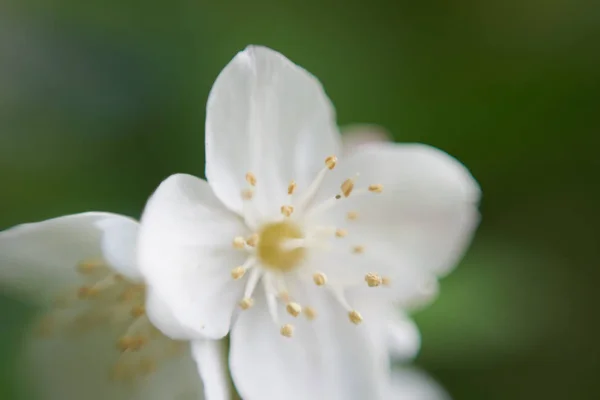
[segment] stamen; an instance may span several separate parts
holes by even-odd
[[[358,217],[359,213],[355,211],[351,211],[347,213],[347,219],[350,220],[356,220]]]
[[[117,343],[117,347],[121,352],[132,351],[137,351],[147,344],[148,340],[146,337],[139,335],[135,336],[125,336],[119,339]]]
[[[281,206],[281,213],[287,217],[290,217],[294,210],[294,207],[290,205],[283,205],[285,206]]]
[[[293,180],[289,182],[288,189],[288,195],[292,195],[294,192],[297,186],[296,182]]]
[[[248,237],[247,241],[246,239],[246,244],[251,247],[255,247],[258,244],[259,236],[257,233],[255,233]]]
[[[360,254],[364,253],[365,249],[364,246],[358,245],[354,246],[353,245],[352,252],[355,254]]]
[[[135,318],[138,318],[146,314],[145,306],[143,305],[137,305],[132,308],[130,312],[131,316]]]
[[[331,155],[325,159],[325,163],[328,169],[329,168],[330,170],[334,169],[337,163],[337,158],[335,155]]]
[[[290,324],[286,324],[282,326],[280,330],[281,335],[282,335],[289,338],[293,336],[294,330],[294,326]]]
[[[307,306],[308,307],[304,307],[303,311],[307,319],[312,321],[313,320],[316,318],[317,314],[314,308]]]
[[[256,186],[257,181],[256,177],[252,172],[248,172],[245,176],[246,181],[252,186]]]
[[[243,237],[239,236],[234,238],[232,243],[234,248],[239,249],[243,249],[245,246],[246,242]]]
[[[322,286],[326,284],[327,280],[326,274],[318,272],[320,273],[315,273],[313,276],[313,280],[316,285],[318,286]]]
[[[261,273],[259,269],[252,269],[245,288],[244,295],[244,299],[251,299],[253,293],[257,283],[261,276]]]
[[[253,198],[254,194],[253,190],[249,189],[246,189],[242,191],[241,194],[243,200],[250,200]]]
[[[347,236],[347,231],[343,229],[337,229],[335,232],[335,236],[339,238],[343,238],[343,237]]]
[[[98,269],[105,266],[104,262],[100,260],[85,260],[77,264],[77,271],[83,274],[89,274],[94,272]]]
[[[343,193],[344,197],[349,197],[354,187],[354,180],[352,179],[347,179],[342,183],[341,187],[342,195]]]
[[[254,300],[251,298],[243,298],[239,303],[239,305],[242,310],[246,310],[252,307],[254,303]]]
[[[369,287],[376,287],[381,285],[382,283],[382,278],[378,275],[374,273],[368,273],[365,277],[365,281],[366,281]]]
[[[362,316],[361,315],[358,311],[354,310],[353,310],[348,313],[348,316],[351,322],[357,325],[361,323],[363,320]]]
[[[246,272],[244,268],[242,266],[238,266],[231,271],[231,274],[232,278],[236,280],[239,279],[244,276],[245,272]]]
[[[368,190],[371,192],[378,193],[382,193],[383,189],[383,185],[379,184],[373,184],[368,187]]]
[[[287,304],[286,309],[289,314],[295,317],[297,317],[302,312],[302,308],[299,304],[294,302],[291,302]]]

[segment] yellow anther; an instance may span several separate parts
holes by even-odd
[[[293,336],[294,328],[294,326],[290,324],[286,324],[282,326],[280,330],[281,335],[282,335],[289,338]]]
[[[358,245],[354,246],[353,245],[352,252],[355,254],[360,254],[364,253],[365,249],[364,246]]]
[[[104,266],[104,265],[103,261],[99,260],[85,260],[77,264],[77,269],[80,273],[85,274],[89,274],[93,272],[97,269]]]
[[[347,236],[347,231],[343,229],[337,229],[335,232],[335,236],[339,238],[343,238],[343,237]]]
[[[357,219],[359,215],[358,212],[354,211],[351,211],[347,213],[347,219],[350,220],[355,220]]]
[[[250,200],[253,198],[254,194],[253,190],[249,189],[244,189],[243,191],[242,189],[241,195],[243,200]]]
[[[366,281],[369,287],[376,287],[381,285],[382,283],[382,278],[378,275],[374,273],[367,273],[365,277],[365,281]]]
[[[294,302],[291,302],[287,304],[286,309],[289,314],[295,317],[296,317],[302,312],[302,308],[299,304]]]
[[[254,303],[254,300],[251,298],[243,298],[239,303],[240,308],[241,308],[244,310],[246,310],[252,307]]]
[[[337,157],[334,155],[333,155],[326,158],[325,161],[326,166],[331,170],[335,168],[337,161]]]
[[[147,344],[148,340],[145,336],[132,336],[130,337],[123,337],[118,340],[117,344],[117,348],[122,352],[129,351],[136,351],[140,350],[143,346]]]
[[[316,285],[321,286],[325,285],[327,281],[327,278],[325,274],[318,272],[320,273],[315,273],[313,276],[313,280]]]
[[[248,172],[245,176],[246,181],[252,186],[255,186],[257,181],[256,177],[252,172]]]
[[[281,213],[287,217],[291,216],[294,210],[294,207],[290,205],[283,205],[285,206],[281,206]]]
[[[244,276],[245,272],[245,270],[243,267],[239,266],[237,267],[236,267],[231,271],[231,275],[233,279],[239,279]]]
[[[379,184],[373,184],[368,187],[368,190],[375,193],[381,193],[383,190],[383,185]]]
[[[259,235],[255,233],[254,233],[246,239],[246,243],[248,246],[255,247],[257,244],[259,239]]]
[[[358,311],[354,310],[353,310],[348,313],[348,316],[351,322],[357,325],[361,323],[363,320],[362,316],[361,315]]]
[[[234,238],[232,243],[234,248],[239,249],[243,249],[245,246],[246,242],[243,237],[239,237],[239,236]]]
[[[135,306],[131,309],[130,313],[132,317],[137,318],[142,316],[145,315],[146,311],[144,305],[137,305],[139,306]]]
[[[316,318],[317,314],[314,308],[307,306],[308,307],[304,307],[303,310],[304,314],[308,320],[313,320]]]
[[[344,197],[348,197],[351,193],[354,187],[354,183],[353,179],[347,179],[342,183],[341,187],[342,195],[343,193]]]
[[[391,278],[389,277],[382,277],[382,285],[385,286],[390,286],[391,282]]]
[[[293,180],[289,182],[288,189],[288,195],[292,195],[294,192],[297,186],[295,181]]]

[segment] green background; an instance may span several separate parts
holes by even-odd
[[[398,142],[426,142],[453,154],[469,167],[483,188],[482,223],[471,249],[458,269],[442,281],[439,300],[415,316],[423,333],[423,347],[417,363],[437,378],[456,399],[600,399],[598,324],[600,165],[597,154],[600,119],[600,8],[596,2],[572,0],[536,0],[316,1],[290,2],[259,0],[251,1],[154,0],[138,1],[14,0],[0,2],[0,229],[21,223],[89,210],[103,210],[138,216],[148,195],[162,179],[177,171],[202,175],[204,167],[203,141],[204,107],[213,80],[233,55],[251,42],[275,48],[320,78],[337,108],[339,124],[362,122],[384,125]],[[10,298],[0,297],[0,399],[15,399],[14,350],[32,310]]]

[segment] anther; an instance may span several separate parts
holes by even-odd
[[[142,305],[137,305],[139,306],[135,306],[131,309],[130,313],[132,317],[136,318],[140,317],[144,315],[146,311],[144,306]]]
[[[389,277],[382,277],[382,278],[381,282],[383,286],[390,286],[391,282],[391,278]]]
[[[367,273],[365,277],[365,281],[366,281],[368,286],[371,287],[376,287],[381,285],[382,283],[382,278],[378,275],[374,273]]]
[[[245,269],[241,266],[237,266],[239,267],[235,267],[231,272],[231,274],[232,278],[236,280],[239,279],[244,276],[245,272]]]
[[[87,286],[83,286],[78,289],[77,295],[79,299],[86,299],[94,296],[98,294],[97,290],[91,287]]]
[[[334,155],[333,155],[326,158],[325,161],[326,166],[331,170],[335,168],[337,161],[337,157]]]
[[[147,342],[146,338],[142,336],[134,336],[130,337],[123,337],[118,340],[117,345],[118,349],[123,352],[128,351],[137,351],[141,349]]]
[[[281,335],[282,335],[289,338],[293,336],[294,328],[294,326],[290,324],[286,324],[282,326],[280,330]]]
[[[295,181],[293,180],[289,182],[288,189],[288,195],[292,195],[294,192],[297,186]]]
[[[285,206],[281,206],[281,213],[287,217],[291,216],[294,210],[294,207],[290,205],[283,205]]]
[[[295,317],[296,317],[302,312],[302,308],[299,304],[294,302],[291,302],[287,304],[286,309],[289,314]]]
[[[233,240],[233,247],[237,249],[243,249],[245,246],[246,242],[243,237],[235,237]]]
[[[353,310],[348,313],[348,316],[351,322],[357,325],[361,323],[363,320],[362,316],[361,315],[358,311],[354,310]]]
[[[307,306],[308,307],[304,307],[303,311],[305,315],[308,320],[313,320],[316,318],[317,314],[314,308]]]
[[[241,308],[244,310],[246,310],[252,307],[254,303],[254,300],[251,298],[243,298],[239,303],[240,308]]]
[[[354,183],[353,179],[347,179],[342,183],[341,187],[342,193],[344,196],[344,197],[348,197],[351,193],[354,187]]]
[[[315,273],[313,276],[313,280],[316,285],[321,286],[325,285],[327,281],[327,278],[325,274],[318,272],[320,273]]]
[[[368,190],[371,192],[378,193],[382,193],[383,189],[383,185],[379,184],[373,184],[368,187]]]
[[[246,181],[252,186],[256,186],[256,184],[257,180],[255,175],[251,172],[247,172],[245,176]]]
[[[250,200],[252,199],[254,194],[253,190],[249,189],[244,189],[246,190],[242,190],[241,195],[243,200]]]
[[[354,246],[353,245],[352,252],[355,254],[361,254],[365,252],[364,246],[358,245]]]
[[[78,271],[83,274],[89,274],[93,272],[100,267],[104,266],[103,262],[99,260],[87,260],[79,263],[78,262],[77,269]]]
[[[335,232],[335,236],[339,238],[343,238],[343,237],[347,236],[347,231],[343,229],[337,229]]]
[[[358,212],[354,211],[351,211],[347,213],[347,219],[350,220],[356,220],[358,217]]]
[[[255,233],[254,233],[246,239],[246,243],[248,246],[255,247],[258,243],[259,235]]]

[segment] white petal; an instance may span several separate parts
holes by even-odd
[[[478,185],[465,167],[446,153],[425,145],[399,145],[380,143],[366,146],[346,159],[339,162],[338,166],[327,178],[320,193],[321,199],[330,198],[339,191],[339,186],[345,179],[359,175],[355,183],[355,192],[372,184],[383,184],[383,193],[351,194],[349,198],[340,200],[333,208],[321,213],[321,219],[348,231],[345,241],[335,241],[341,245],[355,244],[364,246],[366,252],[400,269],[407,268],[439,274],[447,273],[460,258],[470,241],[479,220],[478,205],[480,194]],[[348,211],[358,211],[358,219],[350,222],[346,217]]]
[[[419,351],[421,343],[420,333],[414,321],[399,311],[393,313],[389,321],[388,341],[390,356],[394,359],[402,361],[410,361],[415,358]]]
[[[78,283],[80,278],[76,272],[78,263],[88,260],[97,260],[120,255],[115,252],[103,254],[102,243],[112,241],[111,235],[120,234],[119,229],[111,229],[120,226],[130,226],[134,223],[130,218],[109,213],[91,212],[56,218],[37,223],[23,224],[0,233],[0,284],[16,295],[26,295],[27,299],[46,302],[52,299],[60,289]],[[133,278],[137,276],[133,267],[127,267],[123,264],[122,272]],[[128,243],[124,242],[121,251],[129,253]],[[113,227],[105,231],[106,226]],[[128,259],[121,256],[121,260]]]
[[[141,279],[141,276],[136,264],[137,240],[139,225],[138,221],[128,218],[124,218],[118,219],[114,218],[98,220],[98,226],[103,230],[104,234],[102,238],[102,248],[104,256],[108,263],[120,273],[129,277]]]
[[[424,373],[415,369],[404,368],[392,371],[391,388],[390,393],[387,399],[392,400],[451,400],[450,396],[446,393],[442,387],[430,377]]]
[[[56,334],[50,337],[39,337],[32,333],[26,341],[19,363],[19,372],[26,384],[27,398],[43,400],[84,399],[95,400],[161,400],[165,399],[200,400],[204,398],[202,384],[188,348],[182,355],[163,361],[157,359],[157,370],[147,376],[138,376],[129,380],[125,378],[117,379],[111,376],[117,363],[123,361],[123,354],[115,348],[117,328],[113,325],[106,325],[86,334]],[[140,361],[144,355],[141,351],[141,355],[129,354],[132,360]],[[135,361],[127,365],[135,368]],[[163,344],[168,344],[165,338]]]
[[[387,382],[388,368],[385,345],[382,340],[383,329],[374,329],[379,318],[372,317],[366,309],[362,316],[372,324],[353,325],[348,319],[347,312],[320,287],[303,296],[291,288],[290,293],[304,306],[310,305],[316,309],[318,315],[314,321],[307,321],[304,315],[294,318],[286,314],[281,305],[279,312],[281,323],[291,323],[296,327],[292,338],[286,338],[279,333],[280,326],[274,324],[264,302],[264,296],[259,296],[254,307],[241,313],[232,330],[231,339],[230,366],[234,384],[243,399],[285,399],[294,400],[315,399],[348,400],[379,399],[383,398]]]
[[[205,400],[227,400],[231,399],[231,391],[228,376],[226,349],[224,341],[206,340],[199,340],[192,343],[192,354],[196,362],[204,386]]]
[[[206,138],[206,175],[217,196],[232,210],[241,212],[241,191],[248,186],[244,178],[247,172],[253,172],[257,179],[255,201],[263,212],[276,212],[285,202],[289,180],[296,180],[299,189],[305,188],[323,166],[326,157],[337,153],[339,149],[339,136],[335,122],[334,110],[321,85],[316,78],[275,51],[259,46],[250,46],[237,55],[222,71],[213,86],[207,103]]]
[[[360,151],[364,146],[381,142],[389,142],[391,138],[390,134],[383,128],[377,125],[361,124],[356,124],[354,125],[346,126],[342,128],[342,137],[341,135],[344,156],[347,156],[357,151]]]
[[[240,297],[244,282],[234,281],[230,275],[231,269],[242,264],[246,256],[245,251],[233,249],[232,242],[235,236],[245,236],[249,234],[241,219],[223,207],[206,182],[190,175],[178,174],[166,179],[151,197],[143,214],[138,243],[138,259],[140,268],[149,287],[165,303],[161,306],[169,311],[179,324],[194,332],[194,338],[220,338],[227,334],[232,314]],[[161,330],[168,331],[173,327],[165,326],[157,319],[153,320]]]

